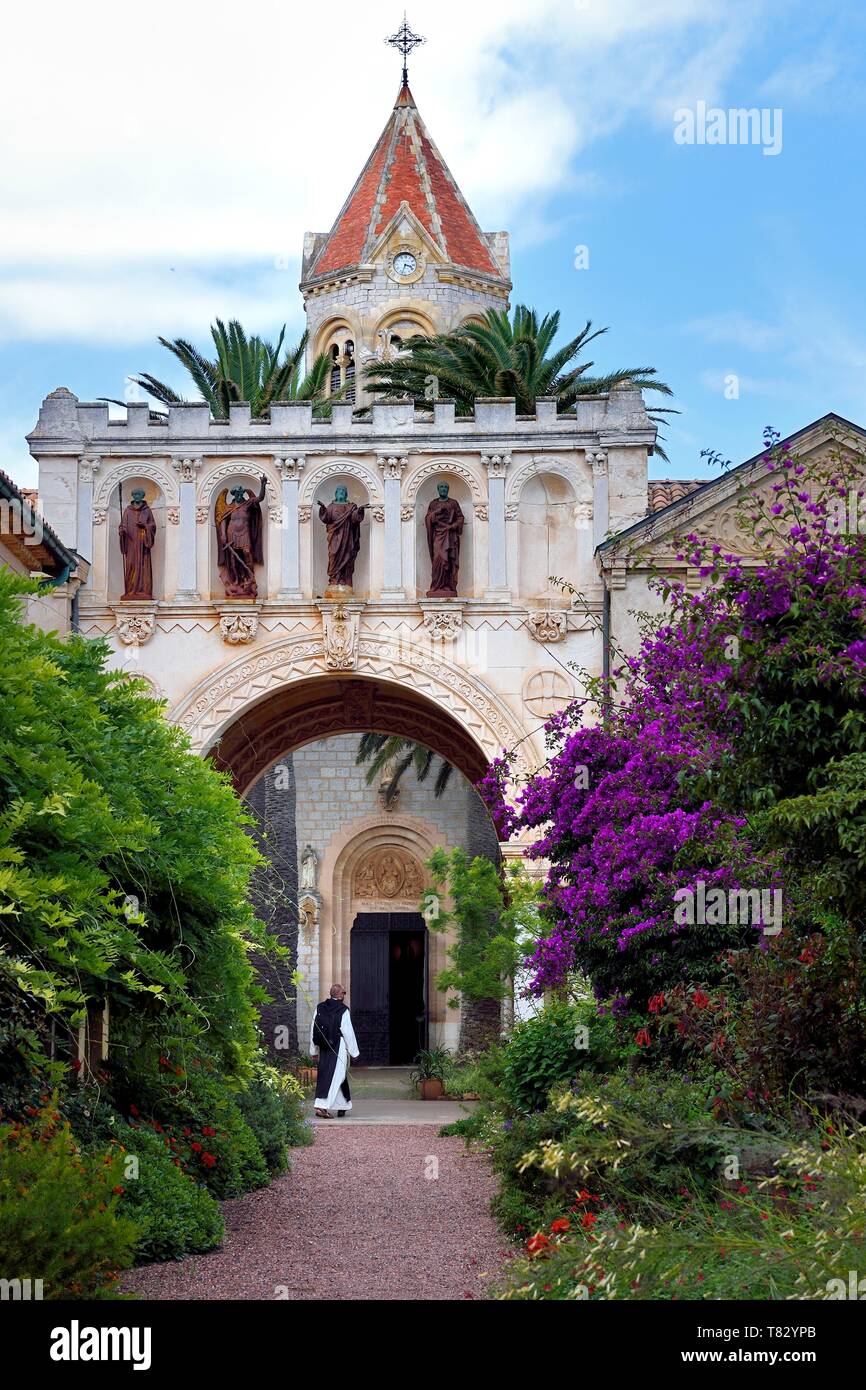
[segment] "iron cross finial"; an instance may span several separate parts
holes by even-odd
[[[398,50],[403,56],[403,71],[402,78],[404,87],[408,85],[408,76],[407,59],[409,54],[418,46],[426,41],[424,37],[414,33],[407,21],[405,11],[403,22],[399,29],[390,37],[385,39],[386,43]]]

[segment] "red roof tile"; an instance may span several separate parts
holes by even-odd
[[[499,278],[504,278],[477,223],[445,163],[429,136],[408,87],[403,87],[386,126],[308,275],[310,279],[365,263],[375,243],[405,201],[450,263]]]
[[[675,501],[680,500],[702,486],[709,479],[693,480],[680,480],[648,480],[648,500],[647,515],[651,515],[663,509]]]

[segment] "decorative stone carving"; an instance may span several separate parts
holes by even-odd
[[[372,509],[372,519],[378,523],[384,523],[385,519],[385,511],[384,507],[377,506]]]
[[[223,641],[228,645],[232,646],[250,644],[255,638],[258,630],[259,618],[259,606],[253,606],[246,604],[216,604],[220,617],[220,634]]]
[[[206,506],[196,506],[196,523],[199,525],[203,525],[207,524],[209,517],[209,508]]]
[[[304,943],[308,948],[312,946],[319,924],[319,904],[316,897],[308,892],[300,898],[298,903],[299,919],[299,926],[302,933]]]
[[[107,509],[101,507],[93,509],[92,520],[94,526],[104,525],[107,515]]]
[[[125,646],[139,647],[148,642],[155,632],[156,624],[157,602],[142,600],[128,600],[114,608],[116,630],[119,641]]]
[[[473,501],[483,501],[482,491],[475,473],[464,465],[458,463],[450,458],[440,458],[422,466],[411,476],[406,489],[406,502],[414,503],[420,486],[431,476],[444,476],[451,475],[459,477],[464,480],[472,493]]]
[[[573,684],[562,670],[553,668],[534,672],[527,679],[524,686],[524,701],[527,711],[537,719],[545,719],[568,705],[574,696]]]
[[[198,469],[201,465],[201,458],[177,458],[172,460],[172,467],[178,475],[180,482],[185,483],[194,483]]]
[[[525,622],[529,631],[536,641],[545,644],[557,643],[565,639],[567,632],[567,615],[564,611],[550,610],[542,610],[529,613]]]
[[[463,622],[462,606],[458,607],[439,608],[422,605],[424,609],[423,618],[423,626],[433,641],[451,642],[455,640],[462,630]]]
[[[318,857],[312,846],[308,843],[305,847],[301,856],[300,867],[299,887],[303,890],[315,890],[317,883]]]
[[[586,455],[587,462],[591,464],[594,476],[603,476],[607,474],[607,452],[603,450],[599,450],[595,451],[587,450]]]
[[[508,504],[505,509],[505,516],[506,520],[513,520],[517,519],[518,513],[518,508],[516,504]]]
[[[305,458],[300,456],[293,458],[280,458],[274,459],[282,480],[287,481],[298,480],[305,467]]]
[[[298,519],[300,524],[307,524],[310,520],[312,512],[312,507],[308,505],[302,505],[298,507]]]
[[[572,515],[575,522],[579,526],[591,523],[593,515],[593,504],[589,501],[578,501],[573,504]]]
[[[487,504],[481,504],[474,507],[474,515],[477,520],[484,522],[488,521],[489,517],[489,510]]]
[[[414,507],[411,505],[402,505],[400,511],[400,518],[402,522],[411,522],[414,518]]]
[[[357,725],[368,726],[372,719],[372,714],[375,692],[373,687],[367,683],[358,681],[347,685],[342,690],[344,720],[350,726]]]
[[[379,467],[383,473],[385,478],[400,478],[408,463],[408,457],[389,457],[379,456],[377,461]]]
[[[180,507],[171,506],[166,509],[166,517],[169,524],[175,525],[179,525],[180,521]]]
[[[79,458],[78,478],[80,482],[93,482],[96,474],[101,466],[101,458],[93,456]]]
[[[488,472],[488,478],[500,477],[504,477],[511,462],[511,454],[495,454],[493,455],[482,455],[481,458],[482,463]]]
[[[356,871],[354,883],[354,897],[368,900],[376,899],[409,901],[416,905],[424,890],[424,874],[421,866],[415,858],[399,847],[380,847],[363,860]]]
[[[325,644],[325,665],[328,670],[353,670],[357,661],[357,652],[360,605],[350,605],[339,603],[332,606],[320,605],[323,617]]]

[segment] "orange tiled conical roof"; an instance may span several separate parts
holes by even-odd
[[[403,85],[390,118],[349,197],[307,274],[310,279],[365,263],[376,242],[405,201],[449,263],[487,275],[504,278],[485,237],[420,117],[409,87]]]

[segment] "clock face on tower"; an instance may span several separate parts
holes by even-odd
[[[398,276],[405,277],[410,276],[415,272],[417,265],[416,257],[410,252],[406,251],[402,251],[395,256],[393,262],[393,269]]]

